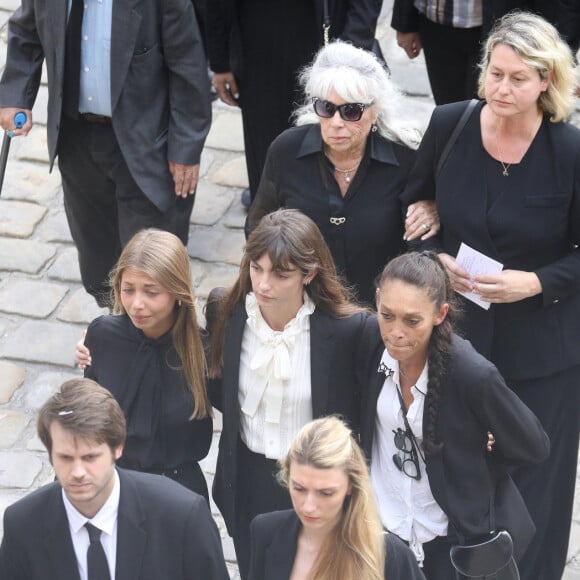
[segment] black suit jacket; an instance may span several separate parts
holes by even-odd
[[[125,0],[113,2],[110,59],[112,125],[120,148],[131,174],[148,199],[163,212],[173,205],[175,196],[173,180],[169,172],[168,161],[185,164],[199,163],[202,148],[211,123],[211,107],[205,57],[192,5],[190,0]],[[0,86],[0,106],[32,109],[41,79],[43,61],[46,60],[49,96],[47,126],[48,149],[51,166],[56,156],[62,111],[66,28],[68,0],[23,0],[8,23],[8,55]]]
[[[580,309],[580,156],[580,131],[571,125],[551,122],[545,117],[539,131],[519,166],[513,166],[503,184],[505,188],[492,203],[488,204],[486,164],[488,156],[481,142],[480,113],[483,102],[475,109],[451,151],[437,179],[433,176],[437,163],[450,134],[466,106],[465,102],[436,107],[420,147],[403,196],[408,203],[423,199],[435,199],[441,222],[441,230],[435,242],[441,250],[455,256],[462,241],[503,264],[504,268],[535,272],[542,284],[542,294],[512,303],[494,304],[486,311],[466,300],[460,328],[477,350],[492,360],[507,380],[521,380],[543,377],[580,365],[580,325],[577,320]]]
[[[516,559],[522,556],[534,533],[535,528],[522,499],[509,474],[510,470],[517,466],[542,462],[549,454],[549,440],[537,418],[506,385],[495,366],[477,352],[468,341],[454,335],[450,361],[441,391],[439,413],[436,428],[438,438],[444,445],[440,452],[426,456],[426,467],[431,490],[436,501],[449,519],[449,534],[452,540],[464,541],[482,537],[490,531],[490,506],[493,501],[496,528],[506,529],[512,534]],[[370,462],[375,428],[377,401],[386,376],[377,371],[384,349],[376,320],[369,317],[364,331],[359,354],[366,389],[363,393],[361,428],[362,446]],[[491,453],[486,452],[487,431],[494,433],[496,442]],[[425,415],[422,424],[425,430]]]
[[[368,50],[372,48],[377,21],[382,5],[381,0],[314,0],[315,16],[319,31],[319,46],[323,45],[322,25],[323,21],[323,3],[328,1],[330,19],[330,37],[343,39]],[[232,71],[243,76],[240,57],[243,52],[243,48],[238,23],[241,0],[211,0],[208,4],[207,23],[208,55],[213,72],[225,72]],[[279,22],[271,22],[272,26],[284,26],[284,14],[280,14]]]
[[[334,414],[339,414],[357,428],[360,406],[356,382],[356,348],[365,317],[363,313],[344,319],[335,319],[316,309],[310,318],[312,411],[314,418]],[[213,403],[223,414],[223,425],[213,486],[213,497],[223,516],[230,533],[234,530],[236,519],[237,451],[239,434],[240,410],[238,397],[239,385],[239,369],[242,340],[247,317],[244,305],[240,304],[234,309],[227,328],[224,349],[224,360],[221,380],[211,381],[210,388]],[[215,289],[208,300],[208,329],[211,333],[211,321],[215,316],[216,303],[212,301]]]
[[[118,469],[120,480],[120,498],[118,516],[116,570],[115,577],[119,580],[226,580],[230,577],[225,566],[219,533],[210,513],[205,499],[167,478]],[[0,579],[5,580],[79,580],[79,573],[60,485],[54,482],[39,489],[7,508],[4,515],[4,536],[0,550]]]
[[[301,524],[294,510],[287,510],[258,515],[251,523],[251,555],[249,580],[286,580],[290,577],[296,553],[298,537]],[[385,534],[386,547],[385,580],[424,580],[425,578],[409,548],[396,536],[392,534]]]

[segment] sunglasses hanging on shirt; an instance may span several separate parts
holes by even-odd
[[[392,458],[393,461],[398,470],[403,472],[407,476],[418,481],[421,479],[421,470],[420,468],[419,455],[424,463],[425,459],[421,452],[419,444],[408,422],[407,413],[399,386],[395,384],[396,389],[399,400],[405,426],[404,430],[400,427],[393,431],[394,435],[394,444],[399,453],[395,453]],[[394,371],[381,362],[378,369],[378,373],[384,373],[387,378],[394,376]]]

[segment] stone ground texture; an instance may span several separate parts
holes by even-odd
[[[45,132],[47,91],[43,84],[33,115],[36,126],[28,137],[14,140],[0,202],[0,514],[14,501],[53,479],[53,473],[43,447],[35,433],[35,415],[41,405],[63,381],[81,374],[74,366],[75,345],[88,323],[102,312],[82,287],[74,248],[65,219],[58,169],[49,174]],[[247,185],[241,122],[238,110],[215,102],[212,128],[202,156],[201,173],[188,244],[200,315],[209,291],[214,287],[228,285],[235,279],[244,241],[243,226],[245,215],[239,200],[241,189]],[[410,61],[396,45],[389,25],[392,0],[385,0],[378,34],[394,78],[408,95],[408,117],[424,128],[433,107],[423,59]],[[564,580],[580,580],[580,506],[576,501],[569,558]],[[232,578],[238,578],[233,546],[216,506],[211,506],[222,535],[225,555]],[[0,64],[5,62],[6,22],[19,0],[0,0]],[[210,485],[213,478],[221,420],[216,417],[213,449],[202,464]],[[574,117],[578,124],[580,113]]]

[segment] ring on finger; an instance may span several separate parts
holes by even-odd
[[[431,229],[429,225],[425,223],[423,223],[422,226],[423,229],[427,232]]]

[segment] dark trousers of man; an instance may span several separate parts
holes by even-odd
[[[481,27],[464,29],[435,23],[421,15],[419,23],[419,32],[424,52],[429,79],[435,102],[439,105],[474,98],[477,92],[478,66],[480,50]]]
[[[161,212],[144,194],[135,182],[126,164],[110,123],[97,123],[63,118],[59,137],[58,156],[64,195],[64,205],[71,234],[77,248],[82,281],[87,292],[94,296],[99,306],[110,306],[108,277],[124,246],[136,232],[144,228],[154,227],[175,233],[185,245],[188,239],[189,219],[193,207],[194,197],[172,199],[173,204],[167,213]]]

